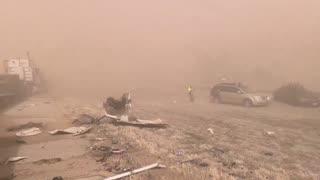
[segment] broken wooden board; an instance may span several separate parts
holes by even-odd
[[[121,174],[111,177],[104,179],[105,180],[115,180],[122,179],[131,175],[137,174],[144,171],[156,168],[165,168],[167,167],[158,163],[154,163],[156,164],[152,164],[148,166],[146,166],[142,168],[138,169],[128,172]]]

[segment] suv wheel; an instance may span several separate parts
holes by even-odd
[[[253,105],[252,101],[250,99],[246,99],[246,101],[245,99],[243,105],[246,107],[252,107]]]

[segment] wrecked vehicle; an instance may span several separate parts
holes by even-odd
[[[106,112],[111,115],[121,115],[128,114],[130,110],[132,101],[130,93],[124,93],[120,99],[116,99],[112,97],[108,97],[106,101],[103,104],[103,106]]]
[[[106,101],[103,104],[104,109],[105,111],[105,115],[99,119],[106,117],[113,120],[113,123],[125,125],[144,127],[150,127],[165,128],[168,124],[164,123],[161,119],[146,120],[140,119],[131,114],[131,109],[132,105],[131,104],[132,102],[130,93],[124,93],[120,99],[116,99],[112,97],[108,97]]]
[[[267,95],[265,95],[261,93],[256,93],[251,91],[246,87],[239,83],[222,83],[215,85],[211,90],[210,95],[212,101],[216,103],[222,103],[239,104],[243,105],[247,107],[256,106],[264,106],[268,105],[271,101],[271,97]]]
[[[320,95],[308,90],[302,85],[298,83],[290,83],[288,84],[283,86],[275,90],[273,94],[275,100],[280,102],[294,106],[309,107],[320,107]]]

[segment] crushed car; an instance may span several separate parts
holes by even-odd
[[[265,93],[259,93],[248,90],[250,89],[240,83],[221,83],[216,85],[212,88],[210,92],[211,100],[216,103],[223,103],[238,104],[242,105],[246,107],[257,106],[264,106],[268,105],[271,101],[271,97],[268,95],[263,94]]]

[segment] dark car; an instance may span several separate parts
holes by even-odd
[[[300,106],[309,107],[320,107],[320,98],[314,97],[312,97],[308,98],[304,97],[299,99],[299,104]]]
[[[301,84],[297,83],[289,83],[275,90],[273,94],[275,100],[284,103],[294,106],[309,107],[320,107],[320,95],[307,89],[302,86]]]

